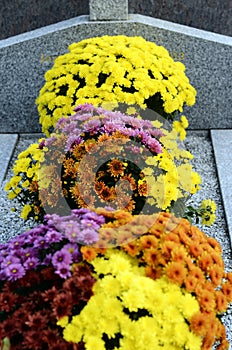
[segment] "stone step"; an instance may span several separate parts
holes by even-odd
[[[1,184],[5,176],[8,166],[10,160],[13,154],[14,149],[18,138],[18,135],[16,134],[0,134],[0,184]]]
[[[212,143],[214,151],[215,158],[217,171],[218,175],[221,193],[224,206],[227,224],[231,239],[232,237],[232,129],[222,129],[220,130],[211,130],[211,135]]]

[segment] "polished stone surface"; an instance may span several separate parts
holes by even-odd
[[[215,158],[220,187],[226,216],[227,223],[230,234],[232,241],[232,130],[211,130],[211,135]]]

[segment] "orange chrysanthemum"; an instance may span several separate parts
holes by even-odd
[[[220,291],[218,290],[216,291],[215,292],[215,298],[217,310],[221,313],[226,311],[228,305],[226,296]]]
[[[222,249],[220,244],[217,240],[212,237],[208,237],[207,240],[207,241],[211,247],[212,247],[214,251],[216,251],[221,254],[222,253]]]
[[[69,158],[64,160],[63,165],[64,172],[63,177],[66,178],[64,177],[76,178],[78,169],[78,163],[73,160],[72,158]]]
[[[147,276],[151,278],[151,279],[155,280],[161,277],[162,275],[162,270],[161,268],[156,266],[157,267],[152,267],[147,265],[145,268],[146,277]]]
[[[196,335],[200,336],[204,336],[207,334],[209,325],[208,323],[208,319],[205,314],[201,312],[197,312],[197,313],[193,315],[190,321],[190,325],[191,329]]]
[[[220,253],[216,252],[212,252],[210,253],[213,263],[214,264],[215,264],[219,266],[223,269],[224,269],[224,262]]]
[[[84,144],[86,152],[89,153],[91,153],[91,149],[93,153],[94,152],[95,152],[96,142],[94,139],[90,139],[84,142],[86,143]]]
[[[127,211],[132,212],[134,210],[135,206],[135,201],[132,199],[131,198],[127,204],[126,201],[127,203],[127,199],[123,200],[126,202],[124,203],[125,202],[120,203],[119,201],[119,206],[120,208],[124,208]]]
[[[212,283],[214,287],[215,287],[221,284],[222,278],[224,274],[224,273],[223,269],[219,266],[215,264],[211,266],[209,270],[209,275]]]
[[[118,220],[120,226],[123,225],[130,223],[131,224],[133,223],[134,219],[131,213],[123,210],[119,210],[114,212],[114,217],[117,221]]]
[[[161,249],[162,253],[168,257],[172,257],[171,256],[172,251],[176,249],[177,248],[178,250],[178,244],[174,243],[176,242],[170,241],[165,241],[162,245]]]
[[[106,134],[101,134],[103,135],[99,135],[98,140],[99,144],[100,143],[110,139],[110,136]]]
[[[108,186],[103,186],[105,187],[101,190],[100,197],[101,197],[103,201],[110,201],[114,199],[115,197],[115,189],[113,187],[109,188]]]
[[[185,279],[184,281],[185,287],[188,292],[193,292],[195,290],[197,283],[197,279],[190,275],[188,275]]]
[[[135,256],[139,254],[140,250],[138,244],[138,242],[137,241],[133,241],[123,246],[123,249],[131,256]]]
[[[202,271],[199,267],[195,266],[194,265],[191,269],[189,274],[195,278],[196,280],[197,278],[198,284],[201,284],[204,280],[204,275]]]
[[[185,262],[187,258],[187,254],[185,249],[183,248],[185,247],[179,246],[175,248],[174,248],[171,253],[172,260],[176,262],[183,263],[181,264],[185,265]]]
[[[202,253],[202,249],[198,241],[196,242],[192,242],[189,246],[189,252],[193,257],[198,258]]]
[[[118,159],[112,159],[108,164],[108,169],[109,167],[108,171],[111,175],[116,177],[120,175],[121,176],[125,175],[124,174],[125,166],[122,161],[121,161]]]
[[[153,268],[155,265],[159,265],[159,259],[160,255],[159,251],[155,248],[152,247],[148,249],[144,249],[143,258],[143,259],[147,264],[152,266]]]
[[[198,263],[199,267],[204,271],[207,271],[209,269],[213,262],[211,257],[210,254],[206,254],[208,253],[204,254],[199,258]]]
[[[228,302],[232,302],[232,284],[229,282],[225,282],[227,283],[223,283],[222,286],[222,291],[225,296],[226,297]]]
[[[200,305],[201,310],[208,312],[213,311],[216,305],[214,295],[215,294],[211,292],[206,290],[201,290],[201,291],[197,298]]]
[[[142,182],[144,183],[139,184],[138,189],[139,195],[142,196],[148,196],[148,184],[146,182]]]
[[[82,246],[80,249],[81,252],[84,260],[89,261],[93,260],[97,255],[98,253],[97,249],[92,247]]]
[[[177,262],[170,262],[165,269],[165,273],[166,275],[171,281],[180,285],[183,283],[186,277],[187,273],[187,269],[181,263]]]
[[[192,242],[190,237],[188,235],[188,230],[187,232],[186,227],[181,227],[183,226],[179,225],[172,231],[178,234],[181,244],[182,242],[184,245],[188,245]]]
[[[142,249],[146,249],[151,247],[155,248],[157,247],[159,242],[157,238],[152,235],[145,235],[140,237],[140,244]]]
[[[80,144],[81,145],[74,145],[72,149],[72,153],[74,158],[78,160],[80,160],[86,153],[86,151],[84,145]]]
[[[104,182],[102,181],[96,181],[94,185],[95,190],[99,195],[105,186]]]
[[[215,341],[215,337],[212,334],[208,333],[204,338],[202,344],[201,350],[211,350],[213,345]]]

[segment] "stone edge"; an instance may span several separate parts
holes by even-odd
[[[232,195],[232,187],[229,182],[232,184],[232,155],[229,151],[230,147],[232,147],[232,129],[220,129],[216,130],[211,130],[210,133],[215,159],[216,166],[222,199],[223,204],[231,243],[232,247],[232,205],[231,201]],[[224,137],[218,137],[220,136],[226,136]],[[232,344],[230,349],[232,350]]]
[[[88,15],[84,15],[76,17],[54,24],[50,25],[25,33],[14,36],[6,39],[0,40],[0,49],[9,46],[33,39],[48,34],[61,30],[77,26],[78,25],[92,23],[109,23],[111,24],[120,22],[137,23],[141,23],[146,25],[155,27],[178,33],[185,35],[222,44],[232,46],[232,37],[227,36],[211,32],[206,31],[183,25],[174,23],[159,19],[137,14],[129,14],[128,20],[122,21],[123,20],[115,21],[90,21],[90,17]]]

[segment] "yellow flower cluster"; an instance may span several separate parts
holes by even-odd
[[[83,341],[87,350],[105,350],[109,341],[114,343],[118,349],[129,350],[165,349],[180,350],[185,348],[191,350],[201,350],[202,338],[190,330],[188,323],[193,316],[200,310],[196,298],[176,285],[170,282],[164,277],[155,281],[145,276],[143,268],[138,266],[135,260],[122,252],[109,249],[104,258],[95,258],[91,263],[98,279],[93,288],[94,295],[90,299],[79,315],[73,316],[70,323],[66,316],[57,323],[64,327],[63,336],[66,341],[76,343]]]
[[[210,226],[209,225],[213,224],[216,218],[215,212],[216,210],[216,206],[215,202],[209,199],[207,200],[203,200],[201,204],[200,209],[202,213],[202,224]]]
[[[179,133],[185,134],[185,128],[188,126],[183,116],[183,122],[181,127],[177,132],[175,124],[170,132],[162,128],[162,123],[159,124],[165,135],[159,139],[163,146],[163,152],[154,157],[148,157],[145,162],[149,166],[143,170],[143,171],[146,176],[144,180],[149,184],[150,190],[148,201],[151,205],[155,205],[162,210],[166,210],[172,206],[178,199],[187,199],[188,196],[195,193],[200,189],[201,179],[199,174],[193,170],[190,160],[193,159],[193,155],[178,144]],[[157,177],[157,169],[160,169]],[[154,126],[157,124],[155,121]]]
[[[38,174],[41,162],[45,161],[44,160],[44,152],[39,148],[39,144],[34,143],[30,145],[26,150],[20,153],[13,167],[13,171],[14,175],[5,186],[5,189],[8,193],[8,198],[11,199],[17,198],[20,202],[25,203],[21,213],[21,217],[25,220],[29,217],[29,213],[37,219],[39,214],[41,210],[39,203],[38,196]]]
[[[175,62],[164,47],[159,46],[140,37],[114,36],[104,36],[82,40],[69,46],[69,52],[57,58],[52,69],[48,70],[45,75],[46,83],[42,88],[36,102],[37,104],[43,131],[48,135],[60,117],[73,114],[73,106],[88,102],[96,106],[107,102],[122,103],[129,105],[138,105],[143,108],[149,108],[172,120],[175,112],[182,112],[184,104],[191,106],[195,103],[196,92],[185,74],[185,66],[180,62]]]

